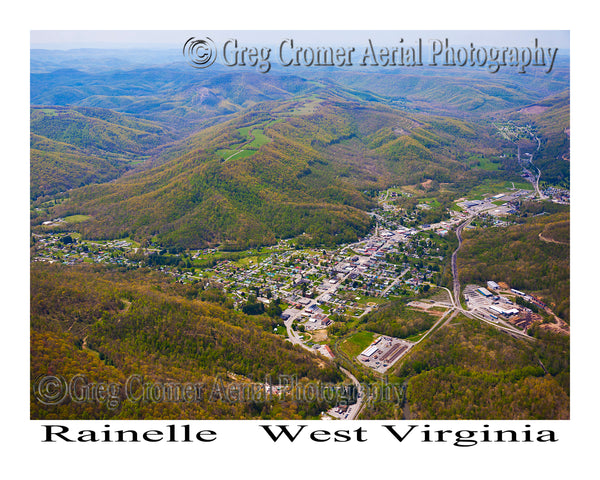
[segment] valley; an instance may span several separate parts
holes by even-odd
[[[342,71],[336,76],[231,73],[218,67],[197,82],[173,65],[118,73],[68,70],[32,74],[31,144],[32,378],[44,371],[73,376],[83,364],[86,375],[123,384],[130,375],[142,372],[150,382],[177,381],[252,387],[274,395],[236,404],[210,398],[188,405],[122,400],[117,411],[106,405],[61,404],[46,408],[32,399],[33,417],[89,415],[94,418],[508,418],[569,418],[569,222],[568,69],[559,60],[553,78],[536,86],[526,77],[517,81],[460,72],[398,76]],[[325,382],[345,394],[328,400],[295,398],[289,381],[303,391],[312,382]],[[384,380],[401,392],[395,399],[380,399],[369,387]],[[448,381],[471,393],[447,396]]]

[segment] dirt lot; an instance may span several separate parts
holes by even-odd
[[[312,337],[312,341],[315,343],[319,343],[324,341],[328,338],[327,331],[326,329],[319,329],[321,330],[316,330],[311,332]]]

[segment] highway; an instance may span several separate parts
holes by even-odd
[[[475,217],[473,216],[468,218],[468,219],[457,227],[456,231],[456,235],[458,239],[458,246],[452,255],[451,261],[451,265],[453,280],[453,284],[454,298],[453,302],[456,307],[462,310],[461,306],[460,297],[460,283],[458,274],[457,263],[457,254],[461,247],[462,243],[462,231]]]
[[[460,300],[461,290],[457,262],[457,257],[463,242],[462,231],[480,214],[498,207],[489,200],[475,211],[471,211],[469,216],[456,228],[456,234],[458,241],[458,245],[451,257],[451,268],[453,280],[453,292],[445,287],[440,287],[447,291],[452,304],[434,325],[416,342],[411,345],[400,357],[403,357],[410,352],[413,346],[421,342],[438,328],[448,323],[460,313],[470,318],[477,319],[511,335],[531,339],[532,337],[508,325],[503,325],[490,321],[473,311],[463,308]],[[364,402],[364,392],[360,383],[352,373],[340,366],[341,372],[350,379],[357,389],[357,403],[349,407],[346,419],[351,420],[356,419],[359,414]],[[295,320],[300,317],[300,309],[291,315],[285,322],[288,338],[291,343],[300,345],[305,349],[316,354],[315,350],[305,345],[297,332],[293,330],[292,325]],[[333,284],[325,282],[320,286],[321,293],[316,300],[323,300],[323,296],[335,293],[339,287],[350,274],[346,274],[342,279]],[[382,296],[394,286],[410,269],[407,268],[391,282],[382,294]],[[364,310],[363,315],[367,314],[372,309],[369,307]]]
[[[293,330],[292,325],[296,318],[300,317],[300,311],[298,314],[290,316],[284,323],[287,331],[288,339],[292,344],[296,344],[301,346],[305,349],[313,353],[316,353],[314,349],[304,344],[297,331]]]
[[[357,403],[349,407],[349,412],[346,418],[348,420],[352,420],[356,419],[361,410],[364,397],[364,392],[362,387],[360,383],[353,374],[343,367],[340,366],[340,370],[350,379],[357,389]]]
[[[475,318],[499,329],[500,330],[510,334],[531,339],[532,337],[512,327],[500,325],[498,323],[492,322],[476,314],[472,311],[463,309],[460,300],[460,294],[461,290],[457,264],[457,255],[462,245],[462,230],[474,219],[476,215],[470,217],[457,227],[456,233],[459,243],[457,248],[452,255],[451,262],[453,281],[453,300],[454,308],[470,318]],[[480,210],[480,212],[494,208],[495,206],[493,205],[485,209]]]

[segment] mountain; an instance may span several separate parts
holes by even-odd
[[[301,93],[309,93],[317,88],[315,82],[291,75],[266,75],[250,72],[233,72],[222,67],[210,72],[199,73],[175,67],[164,66],[143,68],[94,72],[85,72],[73,69],[62,69],[49,73],[31,74],[31,104],[102,108],[162,123],[181,132],[190,132],[220,116],[232,114],[261,101],[287,99]]]
[[[80,375],[92,382],[109,382],[122,387],[118,408],[111,408],[107,401],[87,402],[68,402],[58,405],[44,405],[31,396],[32,418],[206,418],[249,418],[267,415],[291,417],[317,416],[324,407],[317,402],[287,401],[262,402],[217,400],[210,397],[216,386],[260,384],[270,379],[275,383],[283,375],[293,375],[300,381],[338,382],[343,379],[329,360],[314,355],[272,333],[274,320],[265,316],[248,316],[213,303],[204,302],[198,298],[203,291],[203,284],[185,286],[171,283],[165,276],[143,270],[127,271],[91,266],[70,267],[36,263],[31,266],[31,371],[33,380],[42,375],[53,375],[68,379]],[[201,401],[155,402],[136,391],[143,400],[135,401],[124,397],[124,387],[133,374],[147,385],[202,384]]]
[[[138,119],[106,109],[98,108],[80,108],[54,106],[52,107],[35,107],[31,108],[30,128],[32,133],[60,142],[68,143],[91,153],[113,158],[137,158],[141,155],[147,155],[150,150],[164,142],[175,137],[167,129],[153,122]]]
[[[31,196],[33,200],[41,196],[52,195],[91,183],[105,182],[118,177],[133,166],[148,157],[154,148],[174,137],[168,130],[150,121],[142,120],[106,109],[56,106],[32,107],[30,117],[30,152]]]
[[[499,154],[503,145],[491,126],[490,118],[500,111],[514,114],[530,105],[542,104],[568,86],[568,68],[558,64],[552,77],[525,78],[465,69],[403,71],[391,73],[341,69],[321,71],[275,69],[268,74],[219,66],[199,72],[171,64],[108,70],[103,68],[81,71],[67,68],[31,75],[31,103],[55,107],[32,107],[32,133],[79,148],[79,158],[32,151],[32,189],[36,194],[119,178],[114,181],[70,191],[68,200],[51,211],[51,215],[84,214],[91,218],[77,227],[83,234],[99,238],[130,236],[184,248],[222,245],[234,249],[275,242],[278,238],[299,236],[303,244],[330,244],[354,240],[365,233],[372,222],[365,212],[374,204],[368,192],[395,184],[412,185],[434,180],[456,194],[486,178],[515,178],[515,167],[501,167],[493,173],[471,168],[471,157]],[[62,179],[42,188],[34,183],[46,175],[38,159],[83,165],[84,174],[77,174],[75,168],[65,167]],[[134,171],[122,174],[133,165],[121,165],[123,159],[136,162]],[[549,140],[548,153],[554,148]]]
[[[104,398],[88,402],[40,403],[41,379],[79,378],[121,386],[137,375],[147,387],[197,384],[209,389],[257,385],[262,392],[281,375],[295,376],[300,383],[331,382],[337,389],[344,378],[342,366],[362,382],[379,382],[381,375],[354,358],[381,334],[417,342],[386,374],[402,395],[390,402],[375,400],[360,412],[364,419],[569,418],[569,206],[533,201],[524,193],[506,218],[478,216],[465,231],[454,272],[450,259],[459,242],[446,225],[434,225],[456,213],[459,198],[503,204],[502,193],[530,186],[520,177],[527,155],[517,160],[517,141],[527,145],[545,181],[568,185],[569,105],[569,67],[557,60],[554,75],[491,73],[467,68],[383,70],[274,68],[267,74],[217,65],[202,71],[169,62],[166,54],[141,63],[134,52],[70,52],[32,55],[31,96],[31,381],[31,418],[161,419],[210,418],[315,419],[339,402],[335,400],[294,400],[290,395],[246,402],[202,398],[200,402],[151,401],[116,395],[117,409]],[[491,278],[534,294],[553,309],[552,313],[518,297],[513,300],[541,315],[522,335],[472,318],[477,314],[451,305],[440,287],[475,283],[483,285]],[[323,281],[331,292],[320,308],[334,323],[319,332],[291,317],[291,328],[302,334],[305,349],[286,341],[280,315],[302,295],[315,298]],[[394,246],[379,241],[401,227],[416,227]],[[315,345],[327,344],[335,354],[333,361],[316,354]],[[364,247],[327,249],[368,236]],[[284,238],[292,239],[271,249],[249,248],[273,244]],[[218,251],[188,251],[216,246]],[[355,255],[372,254],[368,263]]]
[[[563,91],[570,86],[569,59],[559,55],[552,75],[542,75],[538,74],[521,76],[501,71],[493,75],[482,69],[460,68],[447,68],[443,69],[427,67],[401,70],[373,69],[367,72],[342,70],[334,74],[311,71],[304,73],[307,77],[326,82],[334,78],[337,85],[359,92],[363,95],[369,94],[387,102],[413,110],[434,113],[443,113],[461,117],[476,117],[483,116],[495,111],[509,109],[530,104]]]
[[[32,200],[45,196],[54,195],[67,190],[92,183],[99,183],[108,181],[117,177],[127,169],[127,163],[118,161],[110,161],[95,155],[89,154],[70,144],[53,140],[31,133],[30,138],[30,195]]]
[[[533,160],[535,165],[543,171],[541,180],[551,184],[562,184],[568,188],[570,183],[570,92],[569,89],[518,110],[508,117],[526,124],[532,124],[541,140],[539,148],[534,154]]]
[[[54,210],[57,215],[84,213],[93,219],[79,226],[84,235],[100,238],[130,235],[141,240],[154,238],[166,245],[193,248],[221,244],[234,249],[275,242],[278,238],[302,235],[305,242],[329,244],[352,241],[367,232],[371,221],[364,212],[372,206],[372,201],[363,191],[400,182],[408,184],[434,177],[441,181],[454,181],[468,174],[468,168],[455,158],[458,152],[480,151],[488,137],[472,124],[443,117],[425,117],[408,114],[381,105],[344,101],[331,94],[329,99],[306,98],[302,100],[260,103],[238,115],[232,120],[203,130],[187,139],[168,153],[171,159],[150,169],[126,176],[108,184],[92,186],[71,192],[70,198]]]

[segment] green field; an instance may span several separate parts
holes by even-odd
[[[491,159],[480,156],[471,156],[467,161],[472,168],[475,168],[488,171],[494,171],[499,170],[500,164],[492,162]]]
[[[347,353],[350,357],[354,357],[361,353],[365,349],[371,344],[376,334],[371,332],[361,331],[354,334],[342,342],[341,349]]]
[[[253,127],[252,124],[251,126],[243,127],[238,129],[238,131],[247,141],[249,132]]]
[[[492,195],[507,192],[512,190],[514,182],[515,189],[532,190],[531,184],[527,182],[517,181],[513,182],[509,181],[505,181],[501,182],[485,179],[482,183],[470,190],[466,197],[471,200],[481,200],[487,195]]]
[[[268,254],[256,255],[248,256],[240,259],[234,262],[236,266],[243,267],[247,267],[251,264],[255,264],[256,265],[263,261],[264,260],[269,257],[270,253],[266,253]]]
[[[356,303],[362,306],[366,306],[368,304],[366,303],[371,303],[382,304],[387,302],[388,300],[384,298],[380,297],[375,297],[359,295],[359,300],[353,299],[357,302]]]
[[[250,143],[240,145],[240,147],[231,149],[220,149],[215,152],[224,160],[236,160],[249,157],[255,154],[261,146],[271,141],[270,137],[266,136],[261,129],[254,128],[253,126],[239,128],[238,131],[245,139],[245,141]],[[251,135],[253,137],[252,141],[249,141]]]
[[[279,325],[274,329],[273,333],[280,335],[287,338],[287,330],[284,325]]]
[[[433,208],[437,208],[441,206],[441,203],[436,198],[432,197],[426,197],[428,198],[423,198],[419,199],[419,202],[422,203],[426,204]]]
[[[264,134],[262,129],[255,129],[250,133],[254,136],[254,140],[249,144],[246,147],[250,149],[259,149],[263,145],[270,142],[271,138],[265,135]]]
[[[88,215],[73,215],[65,217],[64,216],[64,221],[68,223],[80,223],[88,220],[92,217]]]
[[[221,150],[217,150],[217,154],[224,160],[228,160],[239,159],[249,157],[255,154],[256,152],[255,150],[241,149],[223,149]]]

